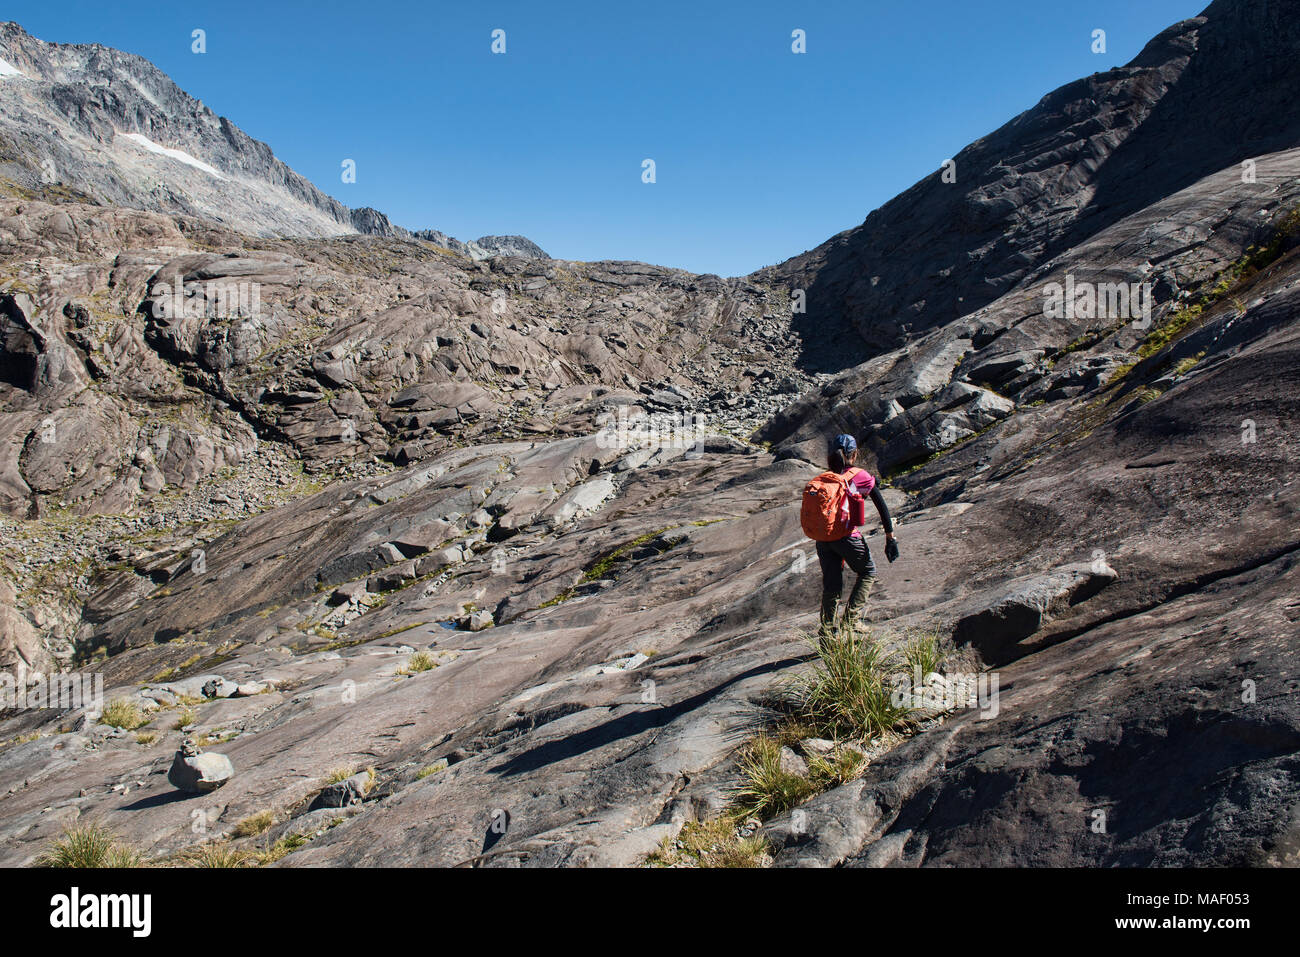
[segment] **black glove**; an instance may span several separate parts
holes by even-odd
[[[886,540],[885,554],[889,562],[893,562],[899,558],[899,549],[895,539],[890,538]]]

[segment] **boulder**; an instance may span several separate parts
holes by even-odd
[[[342,584],[335,589],[327,600],[327,604],[331,606],[339,606],[361,601],[367,594],[367,582],[362,580]]]
[[[957,621],[953,637],[958,645],[972,644],[988,662],[1002,662],[1014,644],[1037,633],[1046,623],[1066,613],[1070,607],[1088,599],[1119,577],[1115,570],[1103,562],[1065,565],[1045,574],[1028,576],[1012,581],[992,604],[964,616]]]
[[[875,451],[878,468],[882,471],[911,463],[949,448],[1011,415],[1016,407],[1014,402],[987,389],[962,382],[954,382],[930,399],[875,425],[868,437],[870,447]]]
[[[417,577],[417,562],[413,560],[407,560],[391,567],[368,579],[365,584],[366,591],[375,594],[382,594],[405,586]]]
[[[493,626],[494,620],[492,613],[485,610],[478,610],[458,620],[458,626],[465,630],[476,632],[481,631]]]
[[[206,793],[221,787],[234,776],[234,767],[226,755],[214,752],[202,752],[188,737],[176,753],[168,774],[168,781],[178,790],[194,793]]]
[[[807,762],[789,747],[781,747],[779,757],[779,767],[783,772],[801,776],[806,775],[808,769]]]
[[[391,545],[408,558],[416,557],[437,548],[449,539],[455,536],[456,530],[451,524],[440,519],[419,523],[391,540]]]
[[[204,674],[157,685],[158,689],[179,697],[227,698],[233,696],[239,685],[217,674]]]
[[[200,689],[202,696],[206,698],[226,698],[234,696],[238,690],[237,684],[220,677],[214,677],[203,684]]]
[[[827,756],[834,752],[836,748],[835,742],[829,739],[819,738],[809,738],[799,741],[799,748],[806,756]]]
[[[1056,401],[1095,391],[1107,383],[1116,369],[1125,364],[1136,360],[1136,356],[1128,353],[1105,352],[1096,354],[1074,353],[1059,361],[1051,372],[1027,387],[1020,395],[1024,402],[1045,401]]]
[[[558,498],[555,488],[548,486],[526,487],[510,498],[509,503],[505,510],[498,518],[490,533],[490,537],[495,541],[511,537],[530,525]]]
[[[362,803],[365,797],[369,776],[366,772],[361,772],[341,781],[328,784],[314,799],[308,810],[313,811],[323,808],[341,808]]]
[[[610,497],[614,494],[616,487],[613,481],[605,476],[601,476],[581,484],[568,492],[545,513],[547,522],[553,527],[561,525],[575,518],[588,514],[597,509]]]
[[[961,370],[967,380],[973,383],[984,383],[992,385],[1000,385],[1034,369],[1044,356],[1044,350],[1022,350],[1001,355],[995,354],[984,357],[976,357],[964,365]]]

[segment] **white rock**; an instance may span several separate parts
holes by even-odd
[[[234,768],[229,758],[223,754],[211,752],[190,756],[177,752],[168,774],[168,781],[179,790],[195,793],[203,793],[212,791],[224,785],[234,774]]]

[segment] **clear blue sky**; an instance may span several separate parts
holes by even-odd
[[[158,3],[8,0],[2,13],[46,41],[103,43],[150,58],[185,90],[272,147],[279,158],[348,205],[377,207],[408,228],[432,227],[466,240],[486,234],[524,234],[558,258],[635,260],[736,276],[788,258],[863,220],[867,213],[939,166],[943,160],[1072,79],[1125,63],[1162,28],[1200,12],[1210,0],[936,0],[928,3],[891,0],[571,2],[482,2],[478,0]],[[347,157],[357,161],[357,183],[340,182],[340,163]],[[207,54],[190,53],[194,28],[207,30]],[[807,54],[791,53],[791,30],[806,30]],[[493,56],[490,33],[504,28],[508,52]],[[644,158],[657,162],[657,183],[641,183]],[[1107,30],[1107,53],[1093,54],[1091,33]]]

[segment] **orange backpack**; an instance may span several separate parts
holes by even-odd
[[[860,470],[852,469],[842,475],[832,471],[823,472],[808,482],[804,488],[801,511],[801,525],[806,535],[816,541],[834,541],[846,537],[852,530],[847,500],[852,495],[857,495],[851,488],[850,480]]]

